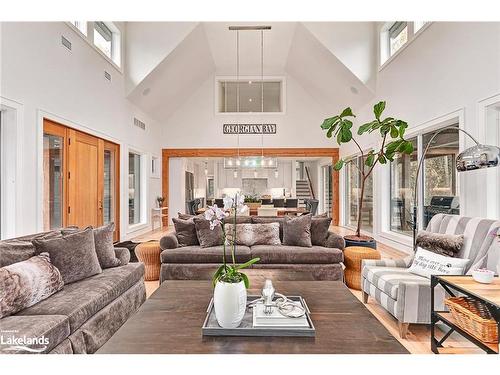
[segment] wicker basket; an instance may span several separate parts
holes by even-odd
[[[498,333],[497,324],[486,306],[476,299],[468,297],[453,297],[445,299],[445,302],[458,326],[483,342],[488,343],[498,343]]]

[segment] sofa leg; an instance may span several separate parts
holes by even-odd
[[[405,339],[407,338],[408,329],[409,327],[409,323],[406,323],[398,322],[398,325],[400,338]]]
[[[368,302],[368,294],[364,291],[362,291],[362,299],[364,304],[367,304]]]

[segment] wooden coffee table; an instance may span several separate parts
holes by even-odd
[[[409,353],[341,282],[319,281],[274,281],[273,284],[278,292],[290,295],[303,295],[308,305],[316,330],[316,338],[288,337],[203,337],[201,330],[213,291],[209,281],[168,281],[163,283],[144,304],[135,315],[128,320],[106,344],[97,353],[136,353],[195,354],[206,353],[275,354],[353,353],[358,354],[381,353]],[[253,281],[249,294],[259,294],[263,280]]]

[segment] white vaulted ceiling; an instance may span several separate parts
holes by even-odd
[[[348,105],[355,107],[365,104],[374,95],[369,87],[373,84],[375,27],[373,23],[320,23],[272,22],[242,23],[238,22],[224,23],[220,22],[194,23],[143,22],[127,24],[126,49],[127,80],[129,84],[128,98],[146,112],[159,121],[166,121],[211,75],[236,76],[236,32],[228,30],[229,25],[271,25],[272,29],[264,32],[264,76],[292,75],[316,102],[329,111],[334,111]],[[260,31],[241,31],[239,40],[240,50],[240,76],[260,76]]]

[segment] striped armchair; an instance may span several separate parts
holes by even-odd
[[[413,259],[413,254],[403,259],[395,260],[364,260],[362,264],[362,290],[364,303],[368,303],[368,295],[373,298],[398,320],[400,337],[405,338],[410,323],[425,324],[430,324],[431,298],[430,279],[409,273],[408,269]],[[494,271],[499,261],[500,253],[499,244],[496,238],[500,225],[500,221],[454,215],[439,214],[434,216],[428,224],[427,231],[438,233],[459,234],[464,234],[464,244],[457,257],[470,259],[466,272],[469,274],[473,268],[486,267]],[[444,309],[445,290],[438,286],[435,291],[435,309]]]

